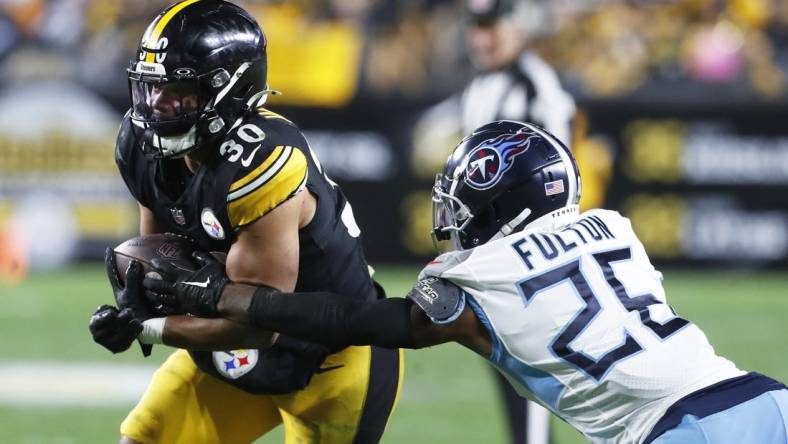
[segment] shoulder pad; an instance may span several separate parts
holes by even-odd
[[[303,150],[308,148],[302,134],[295,126],[269,122],[256,116],[249,116],[244,122],[227,135],[220,147],[220,152],[223,160],[231,170],[232,177],[227,196],[227,211],[232,226],[236,229],[255,221],[303,189],[307,178],[308,165]]]
[[[135,145],[135,141],[131,125],[131,121],[128,112],[121,121],[118,132],[118,135],[116,139],[115,156],[116,160],[119,164],[129,158],[132,151]]]
[[[298,127],[288,120],[274,113],[267,114],[247,113],[241,122],[235,124],[225,137],[225,145],[231,140],[239,144],[252,148],[258,145],[268,146],[289,145],[304,149],[307,144],[305,137]],[[221,150],[223,154],[227,151],[227,147]]]
[[[434,277],[440,277],[447,271],[466,261],[470,256],[473,250],[460,250],[458,251],[453,251],[442,254],[428,264],[420,273],[418,278],[422,279],[433,276]]]
[[[116,141],[115,152],[115,162],[121,176],[131,194],[137,201],[146,206],[151,204],[144,199],[145,193],[144,179],[147,175],[144,169],[147,162],[143,153],[136,141],[132,128],[132,124],[128,112],[121,122]]]
[[[406,297],[416,303],[434,323],[443,324],[452,322],[460,316],[465,306],[465,293],[460,287],[448,280],[435,277],[429,277],[424,279],[419,280],[412,290],[408,293]]]
[[[308,171],[306,157],[299,147],[287,145],[282,145],[262,150],[259,144],[256,149],[262,151],[257,156],[257,160],[244,165],[237,172],[228,190],[227,201],[228,216],[234,228],[238,228],[253,222],[266,214],[302,190],[306,183]],[[250,157],[257,153],[251,152]]]
[[[279,121],[287,123],[291,125],[295,126],[290,120],[286,118],[279,114],[262,107],[258,107],[256,110],[256,114],[260,117],[266,120],[273,121]]]
[[[586,217],[594,218],[598,223],[603,225],[606,230],[611,231],[613,235],[621,234],[628,236],[635,236],[630,219],[624,216],[617,211],[613,210],[599,209],[593,209],[585,212],[580,215],[581,218]]]

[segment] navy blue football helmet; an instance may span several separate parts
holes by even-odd
[[[129,114],[138,140],[146,153],[158,157],[179,157],[224,135],[249,108],[261,105],[267,92],[267,59],[265,35],[253,17],[240,7],[222,0],[183,0],[168,7],[151,22],[141,40],[137,59],[131,61],[128,74],[132,107]]]
[[[581,186],[577,165],[569,149],[553,135],[536,125],[512,121],[498,121],[482,126],[461,141],[447,161],[443,173],[437,175],[432,193],[433,209],[433,238],[437,241],[452,240],[455,249],[468,249],[523,229],[553,229],[572,223],[577,217]]]

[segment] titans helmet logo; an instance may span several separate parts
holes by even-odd
[[[484,141],[471,151],[468,157],[465,182],[474,189],[485,190],[496,185],[513,164],[513,159],[528,150],[532,136],[524,133],[506,134]]]

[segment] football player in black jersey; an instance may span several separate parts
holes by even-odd
[[[332,291],[360,301],[380,298],[362,251],[360,232],[341,190],[327,178],[299,128],[285,118],[261,107],[268,96],[265,36],[255,20],[240,7],[220,0],[184,0],[169,7],[153,20],[141,40],[138,56],[128,69],[132,107],[123,119],[117,141],[116,158],[120,173],[140,208],[140,233],[171,232],[187,236],[202,250],[225,252],[229,280],[268,286],[284,291]],[[107,264],[118,307],[101,306],[91,318],[90,328],[95,340],[114,352],[126,350],[136,338],[143,344],[163,343],[178,348],[155,374],[147,392],[121,426],[121,442],[208,443],[251,442],[283,422],[287,442],[371,443],[379,440],[396,401],[402,375],[402,352],[367,346],[333,349],[220,319],[204,319],[183,315],[161,316],[141,302],[129,300],[128,294],[141,275],[140,267],[132,265],[127,274],[128,290],[119,286],[113,254],[108,251]],[[219,283],[207,281],[198,284],[208,287]]]

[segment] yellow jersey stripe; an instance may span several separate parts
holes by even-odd
[[[230,202],[240,198],[252,192],[258,188],[265,185],[270,179],[280,172],[289,160],[292,152],[293,148],[289,146],[285,146],[281,154],[271,166],[249,183],[228,194],[227,202]]]
[[[307,161],[303,153],[298,148],[293,148],[290,156],[279,172],[263,184],[244,195],[228,203],[228,215],[232,226],[236,229],[254,222],[303,189],[306,183],[307,171]]]
[[[151,47],[150,45],[156,46],[163,31],[166,26],[176,14],[186,7],[201,0],[186,0],[174,6],[159,20],[145,44],[146,46]],[[156,54],[148,51],[145,62],[154,63]]]
[[[241,188],[259,176],[264,172],[279,158],[286,147],[284,146],[277,146],[263,163],[242,178],[232,183],[229,189],[231,193]]]

